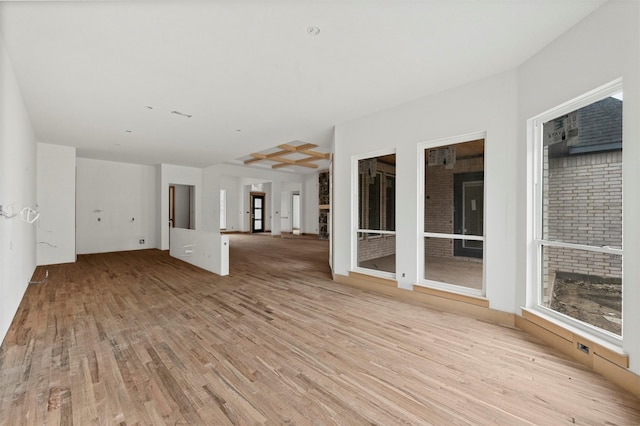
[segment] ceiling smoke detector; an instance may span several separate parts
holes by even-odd
[[[309,35],[316,36],[320,33],[320,29],[318,27],[314,26],[310,26],[307,28],[307,32]]]

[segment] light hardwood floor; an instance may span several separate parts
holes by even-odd
[[[37,425],[144,424],[339,424],[343,425],[450,424],[540,424],[640,424],[640,400],[522,332],[344,286],[331,281],[327,264],[327,241],[231,235],[231,275],[221,278],[170,257],[164,252],[153,250],[79,256],[77,264],[49,266],[49,282],[30,285],[0,352],[0,423]],[[34,279],[42,278],[45,268],[38,268]]]

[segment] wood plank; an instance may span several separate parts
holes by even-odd
[[[256,153],[252,153],[253,158],[245,160],[243,163],[246,165],[261,161],[265,160],[266,158],[266,157]]]
[[[273,169],[281,168],[293,165],[296,166],[300,166],[310,168],[317,168],[320,166],[314,163],[310,163],[305,159],[307,161],[295,160],[286,159],[281,157],[279,158],[275,158],[271,160],[280,162],[280,164],[271,165]]]
[[[0,351],[0,424],[26,423],[41,424],[327,424],[640,424],[640,399],[522,331],[431,308],[419,303],[333,282],[327,262],[329,242],[306,238],[275,239],[264,236],[233,234],[230,246],[230,275],[222,278],[180,261],[157,249],[80,256],[75,264],[50,265],[48,283],[29,286]],[[621,380],[638,377],[594,355],[594,367],[604,370],[614,368]],[[379,283],[392,294],[413,293]]]
[[[299,152],[305,150],[307,150],[318,147],[318,145],[311,143],[306,143],[301,145],[295,146],[288,144],[284,144],[278,145],[278,147],[285,151],[292,152]]]
[[[299,150],[300,153],[308,155],[313,158],[316,159],[326,159],[326,160],[330,159],[330,153],[322,153],[317,151],[305,149],[306,150]]]
[[[278,146],[281,150],[266,154],[260,153],[252,153],[250,154],[253,158],[245,160],[243,164],[247,165],[266,160],[278,162],[279,163],[271,166],[274,170],[292,165],[296,165],[311,168],[318,168],[319,166],[312,162],[319,160],[331,158],[329,153],[321,153],[310,149],[318,146],[315,144],[307,143],[298,146],[294,146],[289,144],[282,144]],[[303,154],[309,156],[293,160],[283,157],[290,154]]]
[[[437,289],[430,288],[418,286],[414,286],[414,291],[426,294],[433,296],[462,302],[487,308],[489,308],[489,303],[488,299],[481,297],[472,296],[449,292]]]

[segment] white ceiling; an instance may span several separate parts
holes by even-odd
[[[601,5],[601,0],[557,0],[305,1],[260,1],[4,2],[0,5],[1,31],[39,141],[76,147],[80,157],[149,164],[166,163],[201,167],[236,160],[248,154],[295,141],[317,144],[326,152],[332,140],[332,126],[436,92],[514,68]],[[307,34],[310,25],[321,29],[317,36]],[[170,111],[193,115],[189,119]]]

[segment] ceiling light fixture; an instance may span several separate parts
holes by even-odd
[[[320,33],[320,29],[318,27],[314,26],[310,26],[307,28],[307,32],[309,35],[316,36]]]
[[[177,115],[182,116],[187,118],[191,118],[193,116],[190,114],[186,114],[179,111],[173,110],[175,111],[171,111],[171,113]]]

